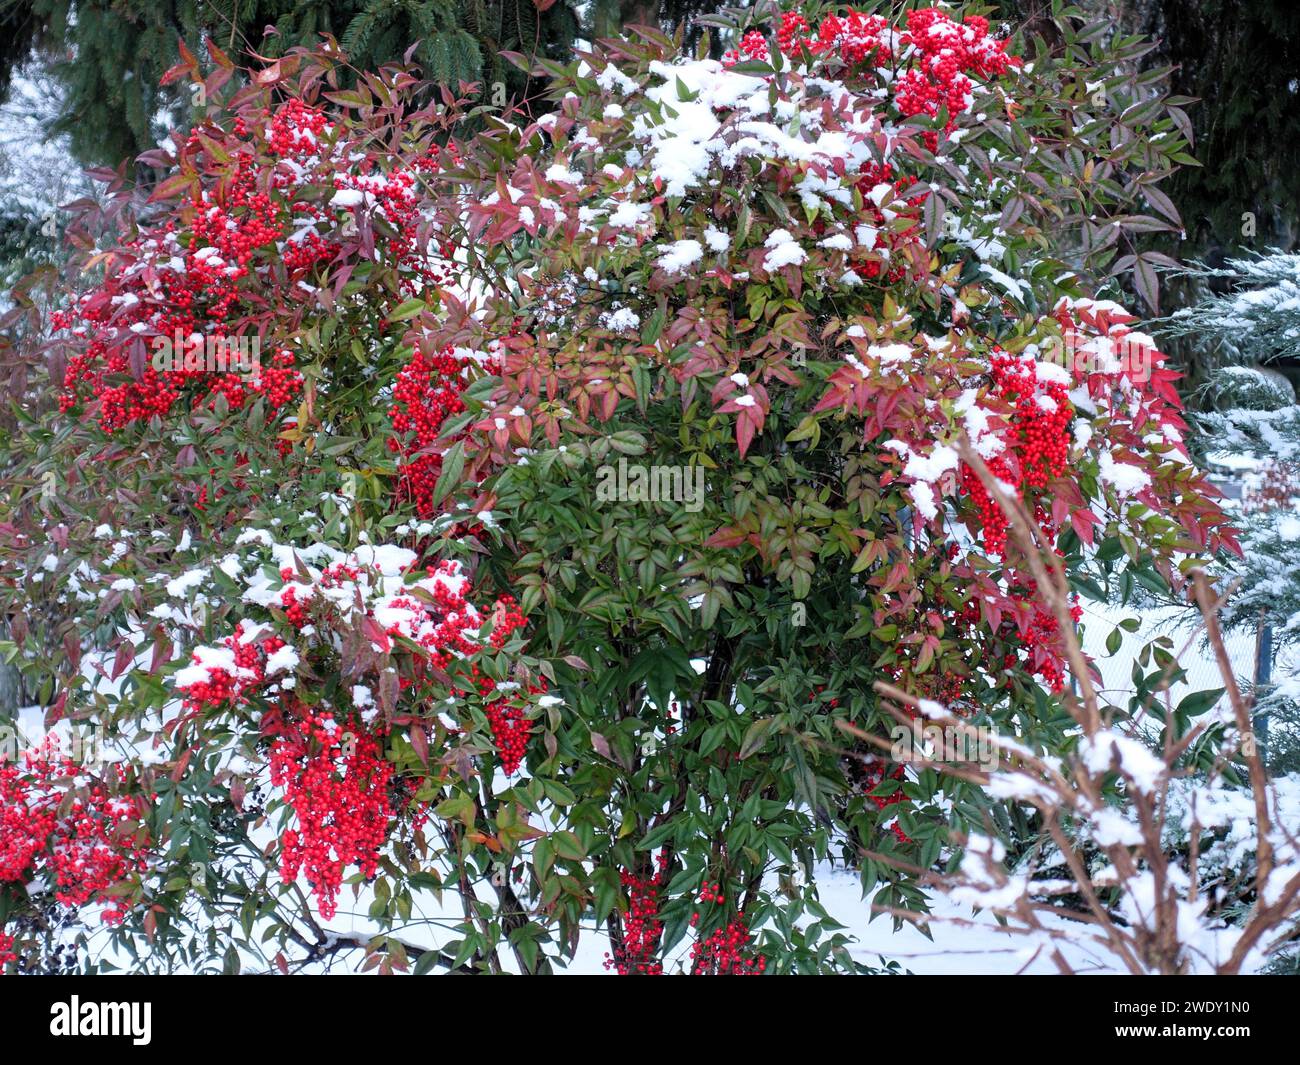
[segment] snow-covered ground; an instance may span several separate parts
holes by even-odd
[[[1059,971],[1047,953],[1046,940],[1049,935],[1076,974],[1118,974],[1126,971],[1113,955],[1088,941],[1081,933],[1084,926],[1064,918],[1043,917],[1045,935],[1034,941],[1002,929],[994,916],[939,897],[931,901],[932,914],[925,930],[906,923],[896,930],[889,914],[873,915],[871,896],[863,897],[859,879],[853,872],[821,863],[813,870],[820,900],[832,918],[844,926],[843,933],[851,939],[850,952],[856,961],[879,970],[894,961],[902,972],[923,975],[1051,975]],[[445,909],[433,907],[431,898],[421,896],[423,904],[412,923],[394,933],[406,943],[422,947],[441,946],[456,938],[447,928],[461,919],[449,897]],[[582,934],[575,956],[561,975],[604,975],[609,942],[604,930],[593,925]],[[375,927],[364,915],[371,898],[364,890],[354,904],[345,891],[337,917],[325,926],[341,936],[366,938],[374,934]],[[689,944],[686,940],[665,959],[666,972],[683,971],[689,964]],[[360,964],[361,951],[335,956],[331,971],[346,972]],[[502,957],[504,968],[514,968],[507,950]]]
[[[890,961],[897,962],[902,971],[920,975],[976,974],[989,975],[1050,974],[1058,971],[1044,951],[999,927],[996,918],[942,898],[933,900],[928,932],[906,923],[896,930],[889,914],[872,915],[872,897],[863,898],[859,879],[853,872],[823,864],[813,870],[821,902],[833,918],[846,927],[844,933],[855,941],[849,949],[854,959],[865,965],[881,969]],[[1063,953],[1078,973],[1123,971],[1112,959],[1092,949],[1076,936],[1063,942]],[[578,975],[604,972],[602,962],[609,943],[603,933],[595,930],[581,941],[577,955],[567,972]],[[1067,920],[1047,918],[1045,925],[1067,935],[1080,926]],[[666,968],[684,960],[690,949],[682,947],[669,959]]]

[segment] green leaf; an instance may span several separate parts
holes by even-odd
[[[439,503],[460,483],[465,464],[464,441],[458,441],[444,455],[441,471],[432,498],[435,506]]]
[[[658,307],[646,321],[642,328],[641,338],[643,345],[654,345],[661,334],[666,323],[666,313],[662,307]]]
[[[559,856],[571,861],[581,861],[586,857],[586,853],[576,835],[569,831],[560,831],[552,834],[551,838],[554,843],[555,849]]]
[[[412,298],[402,303],[388,315],[388,321],[393,322],[409,320],[428,308],[427,302],[420,298]]]
[[[1177,714],[1189,717],[1195,717],[1205,713],[1214,706],[1225,693],[1226,688],[1221,687],[1192,693],[1184,697],[1179,703],[1176,710]]]
[[[774,717],[769,717],[753,722],[749,727],[741,744],[738,754],[739,759],[744,760],[763,748],[778,719]]]

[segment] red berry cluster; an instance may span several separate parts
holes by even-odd
[[[269,141],[269,147],[274,154],[286,158],[310,156],[319,152],[322,138],[326,131],[327,120],[323,111],[295,98],[288,101],[278,109],[271,122]],[[246,124],[242,120],[237,120],[237,133],[241,136],[247,136]]]
[[[282,590],[280,594],[280,603],[290,624],[297,630],[303,629],[309,622],[307,605],[305,601],[300,601],[296,587],[291,586]],[[292,579],[287,576],[282,572],[283,579]]]
[[[293,809],[298,827],[287,829],[282,836],[281,876],[290,883],[302,872],[313,890],[322,916],[327,920],[335,915],[345,867],[355,864],[366,878],[373,877],[378,869],[379,853],[387,838],[392,811],[387,791],[393,766],[384,759],[379,739],[357,723],[345,728],[329,711],[295,704],[282,717],[271,749],[270,778],[273,786],[284,789],[285,799]]]
[[[520,688],[509,690],[499,698],[490,699],[502,689],[496,681],[482,672],[476,664],[470,666],[470,678],[480,695],[491,700],[484,708],[503,770],[509,775],[517,771],[525,756],[531,724],[527,714],[528,697],[545,693],[547,689],[545,679],[540,677]],[[512,633],[527,622],[512,596],[505,596],[498,600],[492,612],[492,627],[488,642],[494,650],[502,650]],[[442,669],[450,660],[451,644],[457,653],[470,654],[480,649],[464,637],[466,628],[458,632],[448,629],[449,646],[429,645],[432,661]],[[449,611],[448,618],[463,617],[464,600],[447,593],[440,603]],[[462,691],[456,690],[452,694],[461,695]]]
[[[1044,608],[1037,594],[1037,583],[1014,566],[1004,568],[1005,590],[999,588],[995,597],[997,621],[991,631],[979,602],[967,601],[941,618],[942,627],[972,650],[978,662],[992,657],[1006,674],[1001,683],[1011,684],[1014,671],[1027,672],[1039,676],[1054,693],[1062,690],[1066,673],[1064,644],[1054,613]],[[969,678],[928,674],[910,686],[898,677],[901,686],[940,703],[959,714],[964,713],[965,685]],[[1052,540],[1057,531],[1041,508],[1035,509],[1035,519]],[[960,552],[956,544],[949,544],[946,551],[950,564]],[[1076,623],[1083,614],[1076,600],[1069,610]],[[1001,652],[990,649],[1010,646],[1012,650]]]
[[[544,694],[547,689],[545,679],[540,677],[522,687],[503,691],[499,683],[482,672],[477,665],[470,665],[470,680],[480,695],[487,701],[484,709],[493,737],[493,742],[504,771],[508,775],[515,773],[525,758],[532,724],[527,712],[532,696]],[[461,689],[453,689],[452,695],[461,696],[465,694]]]
[[[1063,690],[1066,676],[1065,651],[1059,623],[1054,613],[1045,607],[1037,593],[1037,585],[1034,579],[1017,575],[1012,578],[1020,590],[1014,590],[1007,596],[1015,608],[1016,617],[1004,619],[1001,635],[1008,640],[1018,640],[1020,648],[1026,653],[1028,669],[1042,678],[1053,692],[1058,693]],[[1070,608],[1071,617],[1076,623],[1082,618],[1082,609],[1076,601]],[[1013,670],[1020,661],[1018,656],[1007,655],[1004,661],[1005,668]]]
[[[761,975],[766,969],[766,956],[753,954],[752,938],[745,916],[742,912],[737,918],[694,943],[691,948],[691,975]]]
[[[522,762],[525,755],[530,725],[521,706],[503,701],[490,704],[485,710],[503,769],[507,774],[513,774]]]
[[[727,67],[739,62],[752,60],[765,61],[769,59],[769,50],[767,41],[762,32],[757,30],[752,30],[743,35],[738,48],[730,50],[724,55],[723,62]]]
[[[205,673],[207,677],[179,686],[187,709],[197,712],[206,708],[238,703],[244,700],[249,692],[265,683],[265,659],[285,646],[285,641],[273,635],[265,636],[258,640],[243,641],[244,625],[240,621],[231,636],[226,637],[221,646],[229,653],[229,669],[226,665],[226,656],[210,656],[205,649],[196,650],[191,657],[194,667]]]
[[[914,52],[906,68],[892,73],[893,102],[903,116],[922,114],[935,116],[944,105],[950,117],[947,129],[952,129],[955,116],[971,108],[973,77],[987,79],[1003,75],[1022,60],[1005,52],[1006,42],[989,35],[987,18],[971,15],[958,23],[936,7],[908,10],[905,29],[894,29],[884,17],[855,10],[825,17],[812,34],[806,18],[795,12],[783,13],[775,36],[781,53],[794,57],[802,48],[819,60],[832,60],[852,69],[866,64],[883,69],[893,65],[909,48]],[[744,60],[769,60],[769,44],[761,31],[746,32],[738,47],[725,54],[723,64],[729,66]],[[937,146],[937,135],[931,131],[924,136],[933,151]]]
[[[789,11],[782,13],[777,32],[778,46],[783,54],[793,55],[800,42],[800,35],[808,32],[809,24],[804,16],[798,12]]]
[[[43,867],[53,877],[57,901],[74,908],[94,902],[107,904],[102,916],[107,923],[118,923],[125,917],[126,898],[113,890],[132,873],[147,870],[150,851],[147,832],[141,824],[146,807],[142,797],[128,793],[126,774],[113,766],[102,780],[89,778],[71,759],[52,759],[47,752],[27,753],[22,768],[10,763],[0,764],[0,882],[26,882]]]
[[[399,281],[401,292],[412,297],[425,287],[441,287],[448,279],[440,260],[430,259],[423,251],[428,239],[421,236],[421,205],[416,176],[412,171],[398,170],[387,174],[340,174],[334,180],[336,190],[361,192],[391,230],[387,235],[388,249],[396,263],[406,268]],[[417,165],[421,170],[436,169],[436,157],[425,156]]]
[[[230,350],[232,339],[243,335],[250,307],[247,284],[254,273],[263,284],[269,280],[266,265],[255,260],[284,236],[283,205],[265,189],[258,166],[247,155],[233,158],[221,196],[215,199],[205,190],[194,191],[188,205],[192,218],[186,239],[172,219],[124,245],[118,254],[125,265],[71,309],[51,317],[55,329],[72,329],[74,340],[86,341],[69,358],[60,405],[70,411],[80,400],[79,390],[85,383],[98,401],[100,423],[110,432],[166,413],[190,386],[197,386],[196,397],[209,405],[222,394],[232,409],[240,409],[252,395],[266,394],[274,410],[285,404],[301,385],[291,351],[280,350],[258,380],[246,379],[243,366],[223,369],[195,359],[187,370],[185,357],[213,342],[213,350]],[[150,356],[160,340],[173,345],[175,336],[184,338],[184,351],[172,352],[171,368],[155,369]]]
[[[393,401],[389,414],[395,435],[388,440],[389,450],[403,457],[398,488],[398,501],[410,500],[421,518],[434,514],[433,494],[442,466],[442,455],[433,449],[446,419],[465,410],[461,394],[466,385],[462,366],[449,346],[431,356],[417,350],[398,374],[393,391]]]
[[[906,279],[908,262],[914,257],[902,253],[907,246],[919,247],[923,244],[922,213],[928,192],[907,196],[900,195],[887,205],[890,215],[870,197],[873,191],[880,183],[892,184],[897,193],[903,193],[912,183],[904,178],[892,179],[892,168],[887,164],[879,165],[868,163],[856,186],[862,195],[863,207],[858,219],[876,229],[878,235],[874,248],[864,253],[855,248],[850,260],[854,272],[868,280],[883,276],[889,284],[897,284]]]
[[[273,411],[277,411],[291,402],[302,390],[304,379],[301,373],[297,371],[293,354],[287,350],[281,350],[274,355],[269,365],[260,368],[260,377],[254,382],[253,389],[265,397],[268,405]]]
[[[347,582],[357,582],[361,577],[361,571],[359,567],[342,562],[337,562],[328,566],[322,571],[320,583],[324,587],[329,588],[340,587]]]
[[[141,830],[138,820],[142,811],[137,799],[112,795],[103,785],[94,784],[83,794],[75,794],[70,808],[60,820],[51,839],[51,865],[57,883],[56,898],[65,905],[80,906],[100,897],[110,902],[103,918],[110,923],[119,923],[126,914],[122,902],[111,898],[106,894],[132,871],[144,871],[147,867],[147,835]]]
[[[970,75],[985,79],[1003,75],[1021,60],[1006,54],[1004,42],[988,35],[988,20],[979,16],[969,16],[959,25],[937,8],[912,9],[907,14],[907,31],[900,39],[915,48],[920,55],[919,64],[901,72],[895,87],[895,102],[902,114],[909,116],[923,113],[934,117],[943,105],[950,115],[946,129],[954,128],[955,117],[971,107],[973,84]],[[927,138],[933,151],[937,144],[937,138],[932,133]]]
[[[626,870],[620,870],[620,881],[628,895],[628,910],[620,916],[621,942],[611,954],[606,954],[604,965],[606,969],[615,971],[620,975],[663,975],[662,963],[658,957],[664,926],[658,915],[661,889],[666,879],[667,855],[662,852],[656,860],[654,872],[648,876],[639,876]]]
[[[996,350],[991,359],[992,385],[989,396],[1006,405],[1008,431],[1003,435],[1004,451],[985,461],[991,474],[1012,485],[1023,498],[1030,499],[1029,489],[1044,490],[1052,479],[1068,473],[1070,428],[1075,412],[1064,384],[1038,382],[1034,359],[1012,355]],[[973,469],[963,463],[961,470],[961,486],[978,507],[984,547],[989,556],[1000,557],[1005,553],[1007,528],[1006,516]]]
[[[45,847],[57,823],[57,811],[44,788],[44,773],[38,772],[43,763],[35,763],[38,771],[34,776],[20,773],[16,765],[0,762],[0,882],[12,882],[26,878],[33,867],[34,859]]]
[[[403,655],[397,661],[397,688],[415,706],[432,699],[466,695],[460,688],[447,689],[445,672],[459,659],[468,665],[471,683],[484,704],[495,747],[506,773],[516,773],[525,756],[531,724],[527,709],[547,687],[542,677],[523,684],[498,682],[480,671],[475,656],[503,651],[511,635],[526,623],[513,597],[501,597],[487,614],[468,602],[469,581],[458,562],[446,559],[425,568],[426,575],[395,595],[384,578],[354,557],[329,564],[318,572],[284,565],[279,576],[286,584],[271,601],[283,607],[288,623],[301,631],[310,619],[318,627],[300,653],[315,655],[318,669],[338,649],[332,637],[341,632],[362,632],[377,650],[390,653],[399,641],[416,643],[428,653]],[[176,683],[188,709],[197,714],[208,707],[244,703],[275,676],[267,667],[269,657],[286,647],[285,641],[260,629],[247,634],[242,620],[233,634],[215,647],[200,647],[193,652],[193,665],[177,674]]]
[[[437,149],[416,156],[408,167],[380,173],[381,154],[370,150],[357,131],[296,98],[273,107],[252,107],[232,122],[229,131],[194,131],[177,151],[183,169],[199,176],[170,214],[143,226],[105,257],[108,267],[104,281],[52,318],[53,328],[70,332],[60,407],[66,412],[91,399],[102,427],[110,432],[169,413],[182,397],[210,407],[220,395],[236,411],[260,394],[276,412],[288,405],[304,383],[290,351],[281,349],[252,377],[245,366],[214,366],[173,351],[170,368],[155,369],[152,359],[162,340],[173,346],[178,335],[185,349],[230,350],[231,339],[267,336],[268,306],[289,315],[320,282],[319,271],[348,266],[347,258],[378,258],[396,267],[399,290],[408,295],[446,280],[439,266],[446,256],[431,254],[416,173],[438,168]],[[355,204],[327,199],[320,191],[332,187],[339,192],[361,193],[374,223],[369,240],[345,241]]]
[[[884,17],[851,10],[842,16],[830,15],[819,24],[816,36],[806,42],[809,51],[818,56],[835,56],[846,65],[853,66],[875,59],[877,66],[890,58],[890,50],[886,42],[890,27]]]
[[[751,938],[745,913],[742,911],[725,925],[698,939],[691,947],[691,975],[758,975],[765,971],[766,959],[763,955],[753,956]],[[699,903],[705,905],[725,905],[726,897],[721,882],[704,881],[697,897]],[[701,912],[696,910],[689,921],[692,928],[697,928],[701,921]]]

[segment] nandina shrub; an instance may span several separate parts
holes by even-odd
[[[438,303],[451,247],[428,184],[457,150],[448,135],[459,105],[397,66],[373,73],[340,90],[338,50],[299,51],[262,70],[236,71],[215,47],[204,67],[190,57],[172,74],[203,82],[207,118],[140,161],[162,174],[144,190],[111,173],[104,202],[83,204],[74,230],[81,249],[49,308],[35,285],[16,314],[48,327],[44,354],[61,410],[44,424],[30,416],[13,448],[26,475],[4,524],[6,652],[38,692],[47,725],[101,728],[117,757],[143,763],[120,786],[140,807],[144,852],[112,889],[123,919],[113,938],[153,966],[293,966],[346,949],[321,929],[349,887],[362,892],[377,927],[409,920],[416,895],[450,887],[470,900],[498,865],[541,831],[540,805],[565,801],[533,774],[516,793],[530,728],[557,712],[540,664],[521,655],[523,617],[511,596],[472,593],[474,559],[496,530],[483,507],[436,525],[435,485],[448,444],[445,424],[494,366],[491,351],[450,350],[428,342],[415,318]],[[60,945],[44,932],[45,866],[29,862],[4,878],[0,916],[24,963]],[[504,900],[490,921],[465,918],[463,965],[487,965],[508,932],[527,922],[513,881],[487,885]],[[409,952],[382,939],[349,947],[385,968],[452,964],[455,954]],[[260,342],[261,367],[213,367],[200,358],[242,338]],[[530,930],[515,947],[525,968],[538,964],[538,934]],[[105,964],[113,955],[90,951],[84,964]]]
[[[508,536],[482,568],[538,622],[534,646],[572,655],[556,689],[570,709],[556,745],[528,762],[532,771],[564,773],[578,799],[569,816],[590,826],[597,917],[609,925],[618,972],[653,971],[687,935],[695,939],[688,969],[731,972],[750,944],[779,971],[846,963],[839,934],[818,945],[792,932],[802,913],[832,931],[801,871],[829,853],[885,852],[921,868],[941,857],[950,834],[986,820],[992,800],[978,789],[855,754],[846,773],[840,724],[888,730],[870,686],[880,678],[960,708],[970,721],[1012,725],[1028,745],[1053,750],[1064,745],[1062,636],[978,471],[981,466],[1024,501],[1084,595],[1102,595],[1101,582],[1177,587],[1188,567],[1235,545],[1212,489],[1187,457],[1174,374],[1128,312],[1099,294],[1112,270],[1150,271],[1153,261],[1115,254],[1123,233],[1164,224],[1136,213],[1138,196],[1166,204],[1149,186],[1185,148],[1157,85],[1112,74],[1096,27],[1068,27],[1071,45],[1056,57],[998,37],[983,19],[924,8],[893,24],[874,14],[791,14],[749,31],[722,62],[684,57],[660,34],[602,46],[554,75],[555,112],[523,130],[501,129],[467,154],[446,216],[469,218],[464,244],[477,277],[507,276],[429,326],[440,342],[500,349],[500,386],[467,400],[475,431],[458,446],[476,500],[486,495]],[[908,876],[862,861],[864,888],[886,879],[876,902],[918,908],[924,900]],[[723,901],[700,914],[697,891],[719,884]],[[1104,80],[1104,107],[1084,89]],[[1116,355],[1138,347],[1143,365]]]
[[[1027,54],[982,24],[921,11],[900,25],[813,11],[756,29],[724,63],[690,60],[650,31],[555,70],[550,117],[431,155],[458,115],[410,105],[419,82],[392,68],[338,91],[335,52],[294,54],[229,93],[230,66],[214,54],[208,121],[145,160],[167,171],[144,214],[121,184],[102,219],[125,227],[77,263],[96,272],[89,297],[60,307],[53,376],[67,394],[60,422],[32,426],[25,493],[3,532],[18,577],[7,595],[13,655],[42,684],[47,716],[95,720],[151,756],[137,786],[148,796],[147,869],[127,885],[122,930],[146,966],[294,967],[362,949],[372,967],[544,971],[566,959],[593,918],[605,926],[616,971],[742,973],[857,969],[804,872],[818,857],[884,850],[922,867],[941,858],[951,829],[983,824],[994,801],[978,789],[843,757],[842,723],[882,726],[870,684],[882,678],[1016,730],[1028,746],[1062,745],[1060,636],[971,464],[982,462],[1026,500],[1086,595],[1103,579],[1173,584],[1193,558],[1232,543],[1202,478],[1184,459],[1176,395],[1164,367],[1140,380],[1109,356],[1133,338],[1133,318],[1095,295],[1111,269],[1129,268],[1145,290],[1153,260],[1120,254],[1125,233],[1166,224],[1135,211],[1185,147],[1151,80],[1112,72],[1139,46],[1104,52],[1096,27],[1073,27],[1061,55]],[[279,378],[146,375],[138,342],[179,320],[204,338],[260,335]],[[652,503],[620,461],[702,477],[699,494]],[[433,947],[400,930],[444,891],[461,906]],[[378,932],[357,942],[323,924],[352,888]],[[923,906],[914,882],[865,861],[864,886],[888,876],[878,903]],[[1097,357],[1079,372],[1047,360],[1068,334]],[[454,572],[472,616],[437,591]]]

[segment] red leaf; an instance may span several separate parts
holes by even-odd
[[[278,60],[266,68],[258,72],[254,77],[254,81],[259,85],[265,86],[272,85],[278,82],[282,78],[281,62]]]
[[[196,182],[196,176],[191,172],[180,172],[166,179],[156,187],[150,197],[150,203],[174,197],[191,188]]]
[[[178,51],[183,63],[193,69],[197,69],[198,66],[196,58],[188,48],[183,38],[178,39]]]
[[[744,457],[753,439],[754,433],[754,426],[752,422],[742,415],[736,422],[736,436],[740,458]]]
[[[149,674],[156,674],[162,665],[166,664],[170,660],[172,648],[170,640],[160,627],[157,631],[153,646],[153,652],[150,663]]]
[[[367,638],[383,652],[385,653],[391,650],[392,642],[386,631],[371,616],[367,615],[362,620],[363,631]]]
[[[410,733],[411,744],[422,764],[427,767],[429,763],[428,744],[426,735],[422,726],[416,724],[411,726]]]
[[[135,654],[134,647],[129,640],[123,640],[118,646],[115,656],[110,679],[117,680],[134,660]]]
[[[1099,519],[1089,510],[1073,510],[1070,516],[1071,524],[1076,534],[1083,543],[1092,546],[1094,542],[1094,533],[1093,526]]]
[[[183,63],[178,63],[167,70],[162,76],[160,80],[160,85],[164,86],[169,85],[187,73],[192,69],[189,64]]]
[[[207,49],[210,57],[218,66],[226,70],[233,70],[234,64],[224,52],[209,37],[206,40]]]
[[[72,633],[65,633],[63,640],[63,645],[65,653],[69,661],[69,665],[74,669],[78,668],[81,657],[81,650],[79,642]]]
[[[712,534],[705,542],[705,546],[720,548],[735,548],[744,542],[747,534],[743,531],[730,527],[725,527]]]

